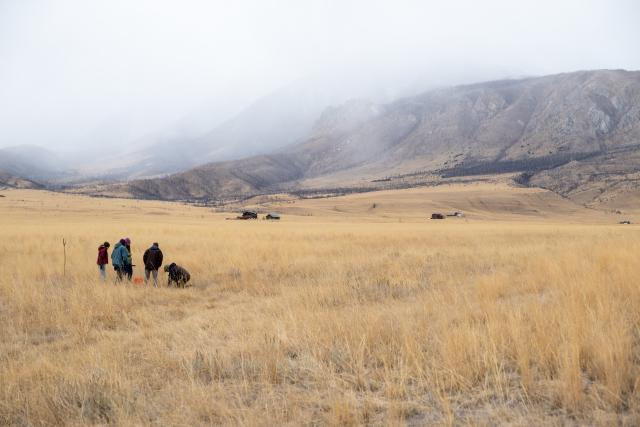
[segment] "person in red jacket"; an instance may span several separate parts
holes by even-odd
[[[98,265],[101,279],[104,281],[106,280],[106,265],[108,265],[108,249],[110,246],[109,242],[105,242],[99,246],[98,250],[97,265]]]

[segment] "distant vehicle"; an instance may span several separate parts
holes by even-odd
[[[619,224],[631,224],[631,221],[627,220],[622,220],[624,221],[620,221]]]
[[[449,214],[445,215],[448,217],[464,217],[464,216],[463,212],[460,211],[456,211],[456,212]]]
[[[270,213],[265,216],[266,221],[267,220],[280,220],[280,215],[276,213]]]
[[[245,220],[252,219],[258,219],[258,213],[254,211],[243,211],[241,216],[238,216],[237,219]]]
[[[441,220],[441,219],[445,219],[445,215],[440,213],[432,213],[431,218],[432,220],[436,219]]]

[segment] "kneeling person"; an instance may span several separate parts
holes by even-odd
[[[163,258],[163,254],[159,247],[159,243],[154,242],[151,247],[146,250],[143,256],[143,262],[145,266],[145,284],[147,283],[151,275],[153,277],[154,287],[158,287],[158,283],[157,279],[158,273],[158,269],[162,266]]]
[[[164,267],[164,271],[168,273],[168,287],[175,283],[176,287],[185,287],[186,283],[190,281],[190,275],[187,270],[180,266],[172,262],[170,265]]]

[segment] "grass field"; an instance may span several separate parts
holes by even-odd
[[[89,198],[34,191],[2,191],[0,208],[0,425],[79,425],[83,424],[156,425],[343,425],[376,424],[441,425],[640,424],[640,227],[616,225],[621,217],[579,207],[544,191],[483,185],[372,193],[329,199],[272,201],[265,209],[285,213],[282,222],[224,220],[232,214],[168,203]],[[191,271],[194,286],[185,290],[114,284],[112,269],[107,283],[100,283],[95,262],[98,244],[107,239],[113,244],[119,237],[131,237],[134,263],[141,265],[142,251],[158,240],[168,262],[176,262]],[[464,210],[467,218],[426,221],[432,210],[445,211]],[[63,271],[62,237],[67,241],[66,275]]]

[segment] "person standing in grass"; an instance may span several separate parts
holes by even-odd
[[[109,242],[105,242],[99,246],[98,250],[98,254],[97,263],[102,281],[106,281],[106,267],[108,264],[109,255],[108,257],[108,249],[110,246]]]
[[[116,273],[116,281],[122,281],[124,274],[126,273],[125,266],[129,258],[129,254],[127,250],[125,245],[126,243],[124,239],[122,239],[117,243],[116,243],[112,252],[111,258],[113,267]]]
[[[125,243],[125,247],[127,251],[127,256],[126,261],[124,265],[124,271],[126,274],[128,280],[131,281],[133,273],[132,255],[131,248],[131,241],[128,237],[124,239]]]
[[[147,283],[151,275],[153,278],[154,287],[158,288],[158,280],[157,282],[158,272],[159,268],[162,266],[163,258],[163,254],[159,247],[159,243],[154,242],[151,247],[146,250],[143,256],[143,261],[145,268],[145,284]]]

